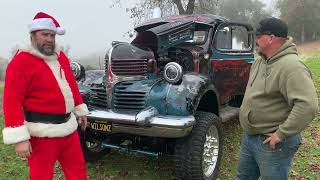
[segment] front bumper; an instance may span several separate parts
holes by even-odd
[[[156,137],[176,138],[181,137],[188,135],[191,131],[195,123],[195,119],[193,115],[187,116],[180,116],[160,115],[155,107],[149,107],[139,112],[134,114],[124,114],[116,112],[109,110],[95,110],[91,111],[87,116],[89,121],[94,120],[107,121],[112,123],[112,133],[125,133],[145,136]]]

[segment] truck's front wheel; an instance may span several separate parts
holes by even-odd
[[[189,136],[185,138],[177,140],[175,151],[177,176],[181,179],[199,179],[212,180],[217,178],[222,155],[222,140],[221,123],[216,115],[208,112],[197,112],[195,116],[197,122]]]
[[[86,132],[82,132],[78,134],[80,135],[80,141],[82,148],[83,153],[85,160],[89,162],[93,162],[100,159],[101,158],[106,154],[110,152],[112,150],[109,148],[102,147],[102,143],[98,141],[93,142],[86,140],[86,139],[83,133],[85,133]]]

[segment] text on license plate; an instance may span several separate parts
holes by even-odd
[[[110,132],[112,131],[112,124],[109,122],[102,121],[96,120],[91,122],[89,120],[88,123],[88,127],[92,129],[97,131]]]

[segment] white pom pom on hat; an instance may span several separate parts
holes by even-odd
[[[45,13],[41,12],[40,12],[36,14],[32,22],[28,25],[29,31],[30,32],[31,32],[39,30],[51,30],[55,32],[56,34],[61,35],[65,34],[65,29],[62,27],[60,27],[59,23],[51,16]]]

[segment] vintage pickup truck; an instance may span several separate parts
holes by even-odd
[[[238,23],[233,23],[222,17],[211,15],[187,15],[153,19],[134,28],[137,34],[131,43],[123,42],[113,42],[112,47],[105,55],[105,68],[101,70],[95,70],[85,71],[81,65],[75,62],[72,63],[72,69],[78,80],[79,87],[84,100],[89,107],[88,126],[85,132],[79,131],[86,160],[96,160],[113,149],[126,149],[132,152],[137,152],[157,156],[165,153],[175,155],[176,176],[180,179],[215,179],[218,175],[222,154],[222,140],[223,130],[220,123],[236,118],[243,98],[253,57],[254,37],[252,25]]]

